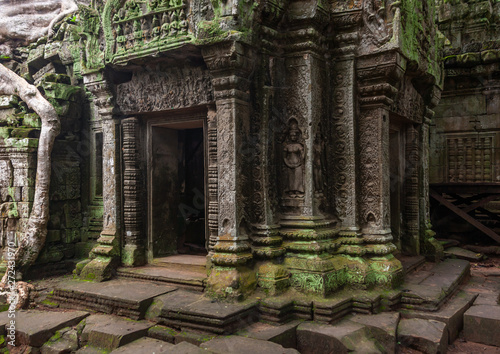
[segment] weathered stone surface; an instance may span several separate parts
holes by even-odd
[[[389,353],[395,352],[397,339],[397,329],[400,319],[400,314],[392,312],[390,313],[384,313],[372,315],[355,315],[347,318],[349,321],[361,324],[365,326],[372,337]]]
[[[242,303],[234,303],[214,302],[200,294],[183,290],[178,291],[160,296],[155,298],[155,302],[152,306],[155,310],[148,310],[148,319],[153,318],[154,313],[158,313],[158,320],[169,326],[176,327],[187,327],[217,334],[227,333],[231,333],[252,321],[255,314],[257,301],[249,301]]]
[[[245,337],[268,341],[270,341],[281,345],[285,348],[297,348],[297,339],[296,332],[297,326],[303,321],[297,320],[280,326],[259,322],[253,324],[243,330],[238,332],[237,335]]]
[[[418,350],[428,354],[445,353],[448,345],[448,333],[446,323],[438,321],[421,319],[416,318],[414,319],[402,319],[399,324],[398,329],[398,341],[404,346]]]
[[[15,324],[16,330],[16,343],[38,347],[40,347],[55,334],[56,331],[66,327],[78,324],[81,320],[89,315],[89,313],[84,311],[50,312],[35,310],[22,310],[16,312]],[[7,317],[8,313],[4,312],[0,314],[0,318]]]
[[[407,281],[403,286],[405,291],[402,294],[402,302],[404,307],[420,310],[437,310],[465,279],[469,277],[470,273],[470,262],[458,259],[446,259],[446,260],[433,266],[428,270],[423,272],[410,275]]]
[[[146,322],[138,322],[107,315],[91,315],[86,320],[86,325],[82,333],[82,343],[90,346],[108,350],[112,350],[129,343],[142,337],[147,335],[147,331],[153,324]]]
[[[175,345],[163,341],[151,338],[145,337],[136,340],[117,349],[112,351],[114,353],[126,354],[149,353],[164,353]]]
[[[152,338],[160,340],[174,344],[175,340],[175,336],[179,333],[175,330],[168,327],[162,326],[157,325],[152,327],[148,330],[148,336]]]
[[[56,334],[49,339],[40,349],[41,354],[57,354],[70,353],[76,351],[79,347],[77,330],[67,327],[56,332]]]
[[[297,350],[289,348],[285,350],[281,345],[267,341],[237,336],[228,336],[226,337],[218,337],[208,342],[201,344],[200,348],[206,349],[215,353],[224,354],[252,354],[256,353],[269,354],[274,354],[278,353],[287,354],[299,353]]]
[[[346,353],[354,351],[362,353],[366,352],[375,353],[380,353],[379,345],[375,343],[364,325],[348,321],[343,321],[335,325],[327,325],[309,322],[303,323],[297,327],[297,348],[301,354],[311,354],[323,352],[328,353]]]
[[[59,283],[54,291],[53,300],[62,304],[70,304],[73,306],[87,307],[98,311],[128,316],[134,319],[139,319],[143,318],[146,311],[153,301],[153,297],[173,291],[177,289],[170,286],[147,283],[139,281],[122,279],[115,279],[110,281],[99,283],[88,282],[73,280],[66,281]]]
[[[493,306],[489,305],[479,305],[477,306],[472,306],[464,315],[464,335],[466,340],[496,346],[500,346],[500,306],[496,305]]]
[[[197,346],[187,342],[182,342],[172,347],[167,348],[163,353],[174,354],[201,354],[214,353],[211,351],[206,349],[202,349]]]
[[[473,262],[475,262],[479,261],[484,258],[484,255],[480,253],[473,252],[459,247],[451,247],[446,249],[445,248],[444,254],[447,256],[451,256]]]
[[[186,331],[182,331],[176,335],[175,338],[175,344],[178,344],[182,342],[187,342],[198,346],[202,343],[206,342],[215,338],[215,335],[210,335],[193,332]]]
[[[168,271],[162,266],[156,266],[146,265],[148,266],[129,268],[131,267],[122,267],[117,269],[117,275],[122,278],[127,278],[140,279],[165,283],[167,285],[185,288],[191,290],[204,291],[206,279],[206,274],[200,272],[196,272],[176,269],[168,269]]]
[[[457,338],[464,325],[464,314],[470,307],[475,300],[477,295],[467,293],[460,291],[438,311],[434,312],[412,311],[403,311],[402,313],[404,318],[413,318],[430,319],[443,322],[447,324],[449,343],[450,344]]]

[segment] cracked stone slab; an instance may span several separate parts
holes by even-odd
[[[16,343],[22,345],[27,345],[36,347],[40,347],[55,334],[56,331],[66,327],[73,326],[77,324],[90,314],[84,311],[51,312],[35,310],[22,310],[16,312],[15,322],[16,332]],[[0,323],[4,324],[3,317],[8,318],[8,312],[4,312],[0,314]]]
[[[380,345],[373,338],[366,326],[361,324],[349,321],[343,321],[333,325],[329,325],[310,322],[305,322],[297,327],[297,347],[301,354],[334,353],[346,353],[350,352],[367,353],[382,353],[379,349]]]
[[[373,315],[356,315],[345,318],[346,320],[366,326],[370,335],[390,353],[396,352],[397,330],[400,319],[400,314],[396,312],[387,312]]]
[[[107,315],[91,315],[86,320],[86,324],[83,330],[81,338],[83,344],[87,344],[92,347],[108,350],[112,350],[127,344],[147,335],[148,329],[153,326],[153,324],[145,321],[135,321],[126,319],[119,317]]]
[[[146,337],[144,337],[130,343],[118,348],[118,349],[112,351],[112,353],[121,354],[126,354],[149,353],[156,353],[154,354],[164,353],[171,348],[175,346],[170,343],[155,339]]]
[[[290,348],[284,348],[280,345],[272,342],[238,336],[225,336],[219,337],[205,343],[201,344],[200,348],[209,350],[214,353],[223,354],[253,354],[257,353],[262,354],[300,354],[297,350]]]
[[[472,306],[464,315],[464,335],[466,340],[495,346],[500,346],[500,305],[479,305],[477,306]]]
[[[402,319],[399,324],[398,329],[398,340],[403,346],[412,348],[428,354],[446,353],[448,342],[448,332],[446,323],[438,321],[416,318],[411,319]]]

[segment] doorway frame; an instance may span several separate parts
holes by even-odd
[[[204,178],[205,230],[205,245],[208,244],[208,171],[208,136],[207,117],[208,109],[204,107],[200,109],[191,110],[184,112],[166,112],[156,113],[151,117],[146,119],[146,145],[147,159],[146,163],[147,169],[147,180],[146,184],[147,196],[147,229],[146,256],[148,265],[153,263],[153,246],[152,223],[152,196],[153,192],[152,179],[152,165],[153,161],[152,144],[152,133],[153,127],[160,127],[167,128],[176,127],[180,129],[203,128]]]

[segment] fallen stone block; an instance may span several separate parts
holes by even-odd
[[[214,353],[223,354],[253,354],[257,353],[262,354],[300,354],[297,350],[289,348],[284,348],[280,345],[272,342],[238,336],[221,336],[205,343],[201,344],[200,348],[209,350]]]
[[[166,351],[174,346],[173,344],[152,338],[144,337],[122,346],[117,349],[112,351],[112,353],[121,354],[153,353],[158,354],[161,353],[165,353]]]
[[[370,336],[374,339],[389,353],[395,352],[397,339],[397,329],[400,319],[400,314],[396,312],[384,313],[373,315],[357,315],[347,318],[348,320],[365,326]]]
[[[40,347],[54,335],[59,330],[65,327],[73,326],[79,323],[84,318],[88,316],[89,312],[79,311],[55,312],[49,312],[34,310],[24,310],[16,312],[15,322],[16,338],[16,345],[27,345],[36,347]],[[1,313],[0,317],[7,316],[7,312]]]
[[[464,335],[466,340],[495,346],[500,346],[500,306],[496,305],[479,305],[477,306],[472,306],[464,315]]]
[[[448,342],[448,332],[446,323],[438,321],[415,318],[412,319],[401,319],[401,320],[398,326],[398,340],[401,344],[403,346],[418,350],[424,353],[429,354],[446,353]]]
[[[106,315],[92,315],[87,318],[85,327],[82,333],[82,343],[88,343],[89,346],[107,350],[112,350],[136,340],[147,335],[148,330],[152,325],[152,323],[129,320],[117,317]]]
[[[303,321],[296,320],[286,324],[277,326],[261,322],[257,322],[237,333],[237,335],[245,337],[268,341],[279,344],[285,348],[296,348],[297,346],[296,328]]]
[[[79,348],[78,339],[78,335],[77,330],[67,327],[56,332],[56,334],[49,339],[40,349],[41,354],[59,354],[75,352]]]
[[[383,351],[380,344],[376,343],[370,335],[365,326],[351,321],[343,321],[335,325],[330,325],[307,322],[302,324],[297,327],[297,348],[301,354],[334,353],[346,353],[350,352],[369,353],[382,353]]]

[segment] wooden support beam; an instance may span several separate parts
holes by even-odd
[[[495,232],[480,222],[469,215],[464,211],[453,204],[447,200],[440,194],[431,189],[430,190],[430,196],[432,197],[460,217],[465,220],[497,242],[500,243],[500,236]]]

